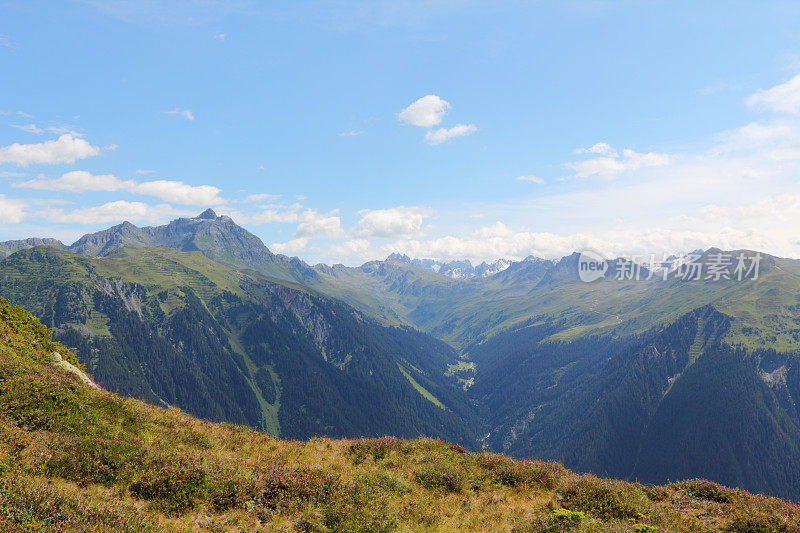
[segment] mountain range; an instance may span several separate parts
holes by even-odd
[[[519,456],[561,461],[570,468],[619,478],[652,482],[699,476],[756,491],[800,499],[800,262],[762,254],[758,274],[744,279],[681,279],[677,268],[685,261],[673,257],[675,269],[634,280],[623,275],[630,266],[622,258],[605,261],[606,276],[590,284],[579,281],[579,253],[556,260],[532,258],[481,265],[413,259],[398,254],[357,267],[312,265],[270,252],[262,241],[227,218],[209,211],[159,227],[141,228],[126,223],[83,237],[72,245],[33,239],[0,244],[7,257],[0,262],[0,296],[31,311],[74,351],[103,387],[159,405],[178,407],[202,418],[246,424],[286,438],[426,435]],[[702,261],[757,252],[709,249],[699,254]]]
[[[388,257],[388,260],[402,261],[415,266],[419,266],[434,272],[442,274],[454,279],[471,279],[477,277],[488,277],[504,270],[510,266],[512,262],[505,259],[499,259],[491,263],[483,262],[475,267],[469,260],[465,260],[446,262],[440,262],[433,259],[413,259],[405,255],[394,253]]]

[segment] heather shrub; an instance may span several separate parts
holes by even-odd
[[[132,472],[140,468],[144,460],[144,452],[139,448],[124,441],[105,439],[95,437],[82,440],[49,459],[44,467],[48,475],[53,475],[74,481],[82,485],[95,483],[110,486],[130,476]]]
[[[660,502],[669,499],[669,492],[662,487],[658,486],[644,486],[643,490],[645,494],[651,501],[656,502]]]
[[[551,464],[526,460],[514,460],[508,457],[497,454],[484,453],[478,456],[477,463],[488,472],[491,481],[499,483],[503,485],[515,487],[536,487],[550,490],[555,487],[560,476],[556,466]]]
[[[205,488],[206,472],[199,464],[195,463],[184,457],[171,457],[165,460],[161,460],[145,468],[130,485],[129,490],[136,497],[150,501],[160,510],[170,515],[178,515],[196,506],[198,498],[203,494]]]
[[[387,436],[376,439],[361,439],[350,445],[349,452],[353,457],[354,464],[359,464],[365,461],[369,457],[376,461],[386,458],[392,451],[401,451],[403,446],[402,441],[396,437]]]
[[[388,494],[402,494],[410,492],[411,488],[403,481],[385,472],[379,471],[372,471],[359,476],[359,481],[365,486],[373,490]]]
[[[48,485],[18,478],[0,478],[0,531],[106,531],[140,533],[157,530],[146,518],[138,516],[134,510],[116,502],[97,504],[76,495],[62,492]]]
[[[633,500],[636,496],[636,491],[629,487],[626,492],[610,483],[591,477],[585,477],[572,484],[562,491],[562,506],[570,510],[587,512],[600,520],[636,518],[640,515]]]
[[[416,472],[414,476],[416,482],[428,489],[433,490],[440,490],[446,492],[461,492],[464,481],[462,474],[452,470],[433,468]]]
[[[699,499],[720,503],[728,503],[732,502],[731,491],[720,486],[715,483],[706,480],[694,479],[674,484],[673,487],[689,495]]]
[[[224,470],[214,473],[213,477],[206,480],[207,501],[210,507],[216,512],[222,512],[232,509],[245,507],[246,503],[254,499],[257,492],[255,484],[251,479],[243,479],[231,471]]]
[[[274,508],[281,506],[288,506],[294,503],[303,502],[317,503],[328,501],[341,484],[339,478],[319,469],[284,467],[285,468],[271,470],[267,472],[260,489],[262,502],[269,507]]]
[[[750,516],[740,515],[733,519],[726,530],[736,533],[777,533],[790,532],[795,533],[800,531],[800,527],[790,526],[777,517]]]
[[[324,505],[323,512],[324,516],[323,521],[325,528],[335,531],[362,532],[372,532],[391,531],[396,529],[396,522],[393,516],[388,511],[386,501],[379,492],[358,484],[349,484],[337,492],[331,500]]]

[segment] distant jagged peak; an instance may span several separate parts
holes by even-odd
[[[478,277],[488,277],[508,268],[513,262],[505,259],[499,259],[491,263],[484,261],[475,267],[469,259],[453,260],[447,262],[429,258],[412,258],[405,254],[395,253],[391,253],[387,258],[384,263],[401,263],[423,268],[427,270],[447,276],[454,279],[470,279]]]
[[[124,230],[128,231],[140,229],[137,226],[132,223],[128,221],[123,221],[123,222],[109,229],[113,230],[115,229],[120,230]]]
[[[392,253],[387,257],[386,261],[390,262],[393,261],[395,262],[412,263],[411,259],[408,255],[404,254],[396,253]]]

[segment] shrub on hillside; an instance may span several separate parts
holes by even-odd
[[[594,517],[603,520],[636,518],[640,516],[637,506],[640,502],[638,496],[644,496],[630,487],[625,491],[609,482],[600,480],[591,476],[585,476],[572,484],[562,491],[562,506],[567,509],[575,511],[582,511],[590,514]]]
[[[386,436],[376,439],[360,439],[351,444],[349,448],[349,452],[353,457],[354,463],[359,464],[363,462],[369,457],[376,461],[386,458],[392,451],[401,451],[403,448],[403,443],[400,439],[390,436]]]
[[[142,470],[137,478],[129,486],[131,494],[138,498],[152,501],[157,508],[170,515],[179,515],[186,511],[195,507],[200,496],[204,493],[207,473],[199,464],[181,456],[175,456],[156,461]]]
[[[708,480],[694,479],[674,484],[671,486],[689,495],[699,499],[720,503],[729,503],[733,501],[732,496],[732,491]]]
[[[440,490],[446,492],[461,492],[464,482],[463,475],[459,472],[452,470],[439,469],[435,468],[419,471],[415,473],[415,481],[424,487],[431,490]]]
[[[550,490],[555,487],[562,474],[560,466],[556,464],[525,460],[514,460],[504,455],[485,453],[478,456],[477,461],[480,466],[488,472],[491,481],[499,483],[503,485],[515,487],[535,487]]]

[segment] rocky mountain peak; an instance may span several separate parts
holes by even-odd
[[[217,215],[213,209],[209,208],[208,208],[196,217],[194,217],[198,219],[209,220],[215,220],[217,217]]]

